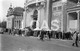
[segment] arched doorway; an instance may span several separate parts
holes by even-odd
[[[32,17],[34,21],[32,25],[32,28],[35,29],[36,27],[36,22],[38,19],[38,11],[36,10],[34,10]]]

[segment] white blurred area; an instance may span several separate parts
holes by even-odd
[[[13,7],[24,7],[24,4],[25,0],[0,0],[0,22],[6,20],[6,17],[8,9],[10,6],[11,3]]]
[[[1,22],[3,18],[2,17],[2,11],[3,13],[2,6],[2,0],[0,0],[0,22]]]
[[[67,2],[67,0],[60,0],[63,2]]]
[[[1,51],[1,34],[0,36],[0,51]]]
[[[24,7],[24,2],[27,0],[0,0],[0,22],[4,20],[6,20],[6,16],[8,9],[11,3],[13,7]],[[67,2],[67,0],[60,0],[63,2]]]

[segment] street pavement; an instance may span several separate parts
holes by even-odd
[[[20,36],[6,35],[0,35],[1,41],[0,40],[1,44],[1,51],[80,51],[80,44],[79,42],[79,47],[73,46],[72,45],[72,40],[67,40],[55,39],[51,39],[50,41],[46,39],[43,41],[42,41],[35,37],[24,37]]]
[[[0,36],[0,51],[1,51],[1,34]]]

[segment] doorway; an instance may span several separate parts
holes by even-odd
[[[70,12],[72,13],[68,13],[68,31],[72,32],[77,31],[77,27],[79,26],[77,26],[78,22],[78,19],[77,12]]]

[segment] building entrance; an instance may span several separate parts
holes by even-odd
[[[79,30],[77,29],[78,27],[78,17],[76,12],[71,12],[73,13],[68,13],[68,31],[73,32]]]

